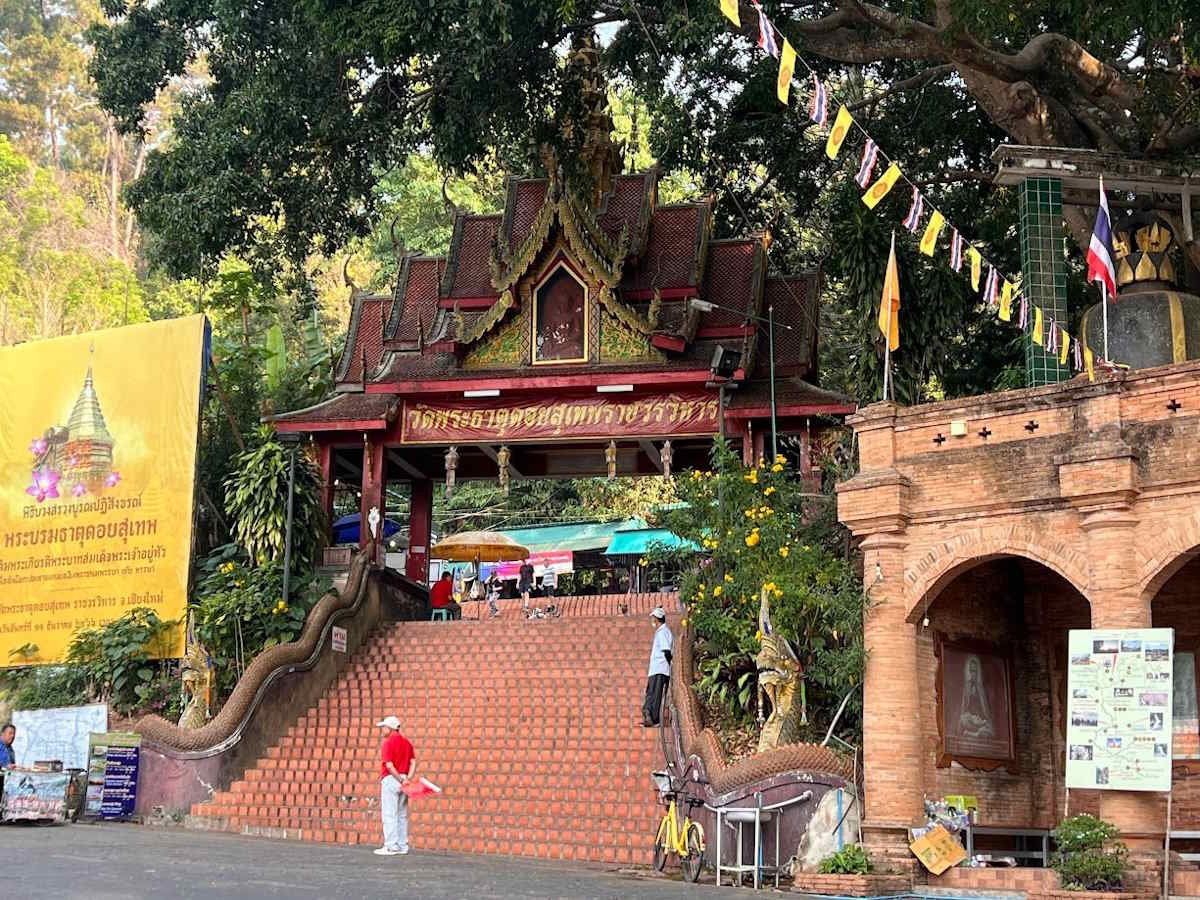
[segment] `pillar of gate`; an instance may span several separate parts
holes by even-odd
[[[1034,305],[1042,308],[1046,323],[1052,321],[1072,331],[1068,321],[1066,275],[1064,253],[1062,184],[1060,179],[1051,177],[1026,177],[1018,184],[1020,237],[1022,261],[1022,290],[1030,305],[1030,317]],[[1070,366],[1059,364],[1058,357],[1027,338],[1025,342],[1026,376],[1028,386],[1038,386],[1066,381],[1071,377]]]

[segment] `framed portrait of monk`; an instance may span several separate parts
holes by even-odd
[[[588,347],[588,293],[586,285],[564,264],[559,264],[534,291],[533,304],[533,364],[557,364],[587,361]]]
[[[1003,768],[1016,773],[1014,668],[1012,653],[990,643],[968,640],[953,641],[939,634],[935,646],[938,660],[937,679],[937,716],[939,731],[938,767],[949,767],[953,761],[973,770],[993,770]]]

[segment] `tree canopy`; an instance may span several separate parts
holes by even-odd
[[[732,30],[715,3],[516,0],[505,4],[265,0],[247,7],[194,0],[106,1],[107,24],[92,29],[96,52],[90,68],[102,103],[126,133],[137,134],[164,88],[183,85],[172,139],[153,150],[126,196],[155,241],[152,257],[174,275],[195,274],[230,252],[252,261],[305,260],[314,250],[328,254],[380,230],[387,199],[413,187],[403,177],[420,157],[436,172],[473,179],[486,188],[495,172],[536,169],[538,145],[562,143],[577,100],[562,60],[579,35],[597,33],[609,79],[619,86],[654,160],[718,200],[717,229],[725,234],[771,226],[778,256],[791,266],[822,263],[835,296],[826,325],[836,385],[862,397],[876,393],[878,365],[866,311],[882,275],[879,248],[887,240],[884,218],[865,214],[841,171],[853,163],[829,164],[802,110],[783,108],[775,99],[776,65],[752,46],[758,24],[752,5],[741,5],[742,35]],[[1168,0],[1148,10],[1126,4],[1039,0],[1004,5],[981,0],[768,2],[763,7],[784,34],[950,218],[973,227],[970,237],[1010,272],[1017,271],[1014,200],[990,184],[990,154],[1003,141],[1091,148],[1147,157],[1187,156],[1200,142],[1200,68],[1196,65],[1198,9],[1186,0]],[[900,353],[898,386],[905,398],[984,389],[1019,378],[1016,335],[969,313],[975,301],[957,280],[919,266],[909,289],[924,301],[905,318],[909,331],[925,339],[918,354]],[[429,233],[428,223],[408,221],[398,231],[407,246],[410,233]],[[1077,237],[1089,227],[1078,215],[1070,222]],[[1077,283],[1072,304],[1084,302]]]

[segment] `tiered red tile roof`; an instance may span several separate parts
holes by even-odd
[[[610,192],[589,213],[596,235],[628,250],[613,297],[637,316],[647,318],[657,294],[657,319],[648,340],[647,362],[613,365],[594,362],[552,366],[555,374],[688,370],[706,370],[717,343],[741,349],[750,379],[766,376],[766,348],[748,315],[763,315],[772,304],[779,327],[776,336],[776,366],[780,374],[800,380],[814,375],[820,278],[816,272],[780,276],[769,271],[769,239],[762,235],[732,240],[712,240],[711,204],[704,200],[660,206],[657,202],[657,169],[614,177]],[[475,325],[502,299],[493,276],[498,245],[510,259],[537,224],[544,205],[554,201],[556,186],[547,178],[511,178],[503,212],[489,214],[461,214],[456,218],[448,257],[410,256],[403,259],[391,297],[354,291],[350,328],[336,375],[338,392],[386,391],[388,385],[532,374],[531,364],[464,369],[461,364]],[[350,409],[343,401],[338,414],[356,420],[380,417],[381,409]],[[704,312],[688,302],[692,297],[734,309]],[[314,418],[312,410],[286,414],[281,419],[299,421]],[[512,316],[521,302],[515,287],[513,309],[503,315]],[[317,414],[325,422],[329,410]]]

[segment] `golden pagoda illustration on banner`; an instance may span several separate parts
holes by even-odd
[[[63,449],[66,461],[64,476],[69,483],[82,483],[93,491],[106,484],[113,472],[113,459],[114,441],[108,430],[95,387],[92,366],[89,365],[82,389],[69,416],[67,425],[68,439]]]
[[[121,477],[114,467],[114,440],[108,429],[95,385],[92,365],[90,360],[82,388],[69,414],[66,426],[53,426],[31,442],[30,450],[35,459],[31,484],[25,492],[41,503],[48,499],[59,499],[64,489],[77,498],[90,493],[101,493],[103,489],[115,487]]]

